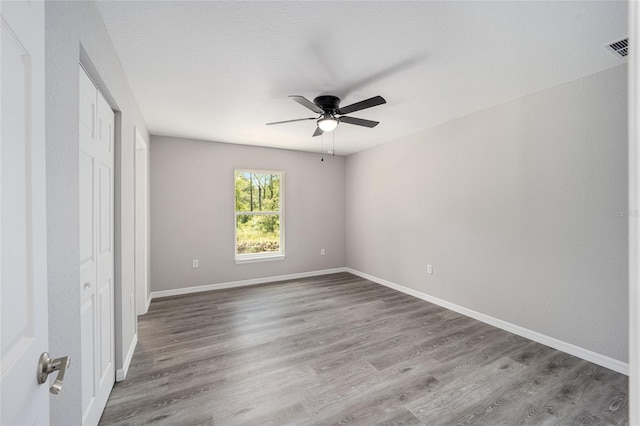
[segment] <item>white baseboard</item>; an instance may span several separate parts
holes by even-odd
[[[121,369],[117,369],[116,374],[116,382],[120,382],[125,380],[135,349],[137,345],[138,340],[138,336],[136,332],[133,337],[131,344],[127,352],[127,354],[124,360],[123,366]]]
[[[490,316],[449,302],[410,288],[349,268],[345,268],[347,272],[418,298],[427,301],[472,318],[515,334],[594,363],[623,374],[629,376],[629,364],[554,338]]]
[[[152,294],[150,293],[147,298],[145,312],[146,314],[149,310],[149,309],[152,299]]]
[[[150,299],[160,298],[208,291],[248,286],[267,283],[287,280],[304,278],[343,272],[347,271],[346,267],[337,268],[284,275],[253,279],[229,282],[182,288],[168,290],[152,291],[150,295]]]

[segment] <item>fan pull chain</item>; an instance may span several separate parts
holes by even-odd
[[[336,131],[332,132],[332,156],[335,157],[335,132]]]
[[[324,132],[321,136],[321,162],[324,162]]]

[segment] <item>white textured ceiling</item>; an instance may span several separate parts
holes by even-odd
[[[343,106],[377,95],[385,97],[388,103],[350,115],[382,122],[373,130],[342,123],[334,133],[337,154],[353,153],[501,103],[624,63],[603,48],[604,44],[627,36],[627,2],[522,2],[437,2],[361,1],[355,2],[303,1],[299,2],[175,1],[98,1],[97,4],[151,134],[319,152],[322,137],[311,138],[316,126],[313,120],[267,127],[266,122],[315,116],[286,96],[301,95],[311,100],[320,93],[340,96]],[[325,150],[333,143],[331,134],[324,134]]]

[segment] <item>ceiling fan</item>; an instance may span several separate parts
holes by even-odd
[[[282,121],[266,123],[268,125],[280,124],[300,121],[313,120],[317,120],[317,128],[312,136],[317,136],[321,135],[325,132],[333,131],[339,123],[344,123],[373,128],[380,122],[345,116],[347,114],[386,103],[386,101],[382,96],[377,96],[343,107],[339,107],[340,98],[329,95],[322,95],[315,98],[312,102],[302,96],[292,95],[289,98],[319,115],[318,117],[312,117]]]

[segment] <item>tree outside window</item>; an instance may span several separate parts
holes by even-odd
[[[235,179],[236,255],[236,260],[255,260],[271,258],[284,255],[283,233],[284,227],[282,211],[283,199],[283,172],[270,171],[235,170]]]

